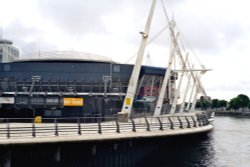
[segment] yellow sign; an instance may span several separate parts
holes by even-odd
[[[36,116],[34,120],[34,123],[42,123],[42,117],[40,116]]]
[[[63,101],[64,106],[83,106],[84,104],[83,98],[64,98]]]
[[[125,100],[126,105],[131,105],[131,98],[126,98],[126,102]]]

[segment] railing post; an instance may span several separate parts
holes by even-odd
[[[180,124],[179,128],[183,129],[183,124],[179,116],[177,118]]]
[[[5,120],[7,121],[7,138],[10,138],[10,126],[9,119]]]
[[[120,126],[118,120],[118,119],[117,117],[115,121],[116,123],[116,132],[119,133],[120,133]]]
[[[99,121],[98,119],[98,133],[101,134],[102,134],[101,123],[100,119]]]
[[[78,135],[82,135],[81,128],[81,123],[80,118],[77,119],[78,129]]]
[[[208,125],[209,123],[208,118],[207,120],[207,115],[205,113],[203,116],[204,124],[202,125]]]
[[[32,136],[35,137],[36,137],[36,129],[34,121],[35,121],[33,118],[32,125]]]
[[[191,128],[190,123],[190,122],[187,117],[186,115],[185,118],[187,122],[187,128]]]
[[[209,123],[207,116],[206,118],[206,124],[207,126],[210,122]]]
[[[136,128],[135,123],[132,117],[130,117],[130,118],[132,125],[132,131],[135,132],[136,132]]]
[[[149,131],[150,131],[150,125],[146,117],[145,116],[145,121],[147,125],[147,126],[146,130]]]
[[[202,122],[201,117],[200,115],[196,115],[198,123],[198,126],[202,126]]]
[[[197,127],[197,125],[195,120],[192,115],[191,117],[193,121],[193,123],[194,125],[192,126]]]
[[[55,136],[58,136],[59,135],[58,130],[58,125],[56,117],[54,120],[55,126]]]
[[[204,115],[201,115],[201,121],[203,126],[207,125],[206,124],[206,123]]]
[[[170,129],[174,130],[174,126],[173,122],[169,116],[168,119],[170,123]]]
[[[161,117],[157,117],[160,127],[159,130],[163,130],[163,127],[162,122],[160,118]]]

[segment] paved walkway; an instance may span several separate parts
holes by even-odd
[[[0,145],[17,144],[51,143],[62,142],[89,141],[117,140],[126,139],[157,137],[164,136],[185,135],[206,132],[211,131],[213,128],[212,124],[210,124],[205,120],[201,120],[199,121],[195,114],[190,114],[180,115],[174,114],[176,115],[170,115],[162,116],[158,118],[151,117],[147,118],[140,118],[132,119],[127,122],[108,121],[104,122],[96,123],[82,123],[78,122],[74,123],[0,123]]]

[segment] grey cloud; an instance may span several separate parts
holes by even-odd
[[[152,1],[150,0],[144,1],[146,0],[121,0],[117,1],[113,0],[93,0],[89,1],[75,0],[74,1],[70,0],[40,0],[38,6],[39,10],[43,17],[50,21],[64,31],[76,37],[81,37],[85,34],[91,32],[97,34],[108,33],[104,25],[101,20],[102,16],[108,15],[113,14],[111,15],[119,14],[123,12],[131,9],[136,11],[136,15],[132,18],[135,23],[141,26],[145,24],[146,18],[150,5]],[[184,0],[177,1],[171,0],[164,2],[169,6],[175,6]],[[142,30],[135,26],[135,33]],[[161,3],[158,1],[158,5]],[[132,38],[131,41],[135,41]]]
[[[73,0],[75,1],[69,0],[44,0],[39,2],[39,10],[43,17],[44,17],[52,22],[66,32],[69,33],[77,35],[86,33],[90,32],[101,33],[105,32],[105,27],[101,23],[101,17],[108,14],[112,13],[116,13],[120,11],[120,10],[124,10],[123,6],[127,4],[125,0],[118,1],[106,0],[95,0],[91,1]]]
[[[184,34],[185,38],[192,47],[194,50],[198,50],[202,52],[213,54],[217,53],[226,48],[223,47],[229,47],[235,44],[235,42],[243,37],[246,32],[245,28],[241,24],[237,24],[233,21],[229,21],[219,16],[217,17],[211,17],[205,18],[197,16],[192,16],[192,14],[179,13],[178,16],[178,20],[179,19],[177,24],[178,24],[181,29],[183,34]]]
[[[21,54],[24,55],[31,54],[35,52],[37,52],[42,49],[47,50],[54,50],[56,49],[56,45],[42,39],[42,32],[34,28],[32,28],[22,25],[18,20],[14,20],[9,26],[4,28],[4,38],[8,39],[13,41],[13,45],[19,49],[21,50]]]
[[[41,39],[42,40],[34,41],[30,42],[25,44],[26,45],[23,45],[21,49],[22,49],[22,53],[21,57],[23,58],[27,58],[29,57],[26,57],[34,54],[40,52],[55,51],[57,47],[55,47],[57,46],[49,43],[48,43],[45,41]]]
[[[95,11],[100,12],[100,3],[98,4],[93,4],[92,2],[92,8],[87,8],[88,4],[84,1],[58,0],[53,1],[47,0],[42,0],[44,1],[39,1],[39,9],[44,18],[51,21],[63,30],[69,33],[81,32],[82,30],[95,29],[96,25],[100,20],[95,15]],[[95,6],[95,10],[94,9]]]
[[[242,80],[237,83],[232,84],[228,84],[222,83],[215,86],[210,86],[208,84],[206,89],[209,91],[234,91],[243,90],[247,91],[250,90],[250,81]]]
[[[151,0],[121,0],[117,1],[111,0],[93,0],[89,1],[77,0],[39,0],[37,5],[39,13],[41,14],[43,18],[52,23],[63,31],[68,35],[77,40],[78,39],[84,38],[84,35],[91,32],[97,34],[105,34],[109,33],[105,28],[105,26],[101,19],[104,15],[118,14],[129,9],[134,10],[136,14],[133,19],[133,21],[137,27],[133,27],[134,32],[127,36],[127,42],[138,46],[139,31],[143,31],[144,26],[151,2]],[[240,25],[233,22],[226,22],[219,17],[217,18],[204,18],[201,16],[195,16],[187,11],[185,11],[180,7],[185,0],[169,0],[164,2],[169,13],[175,12],[176,21],[189,45],[195,50],[208,53],[218,53],[222,48],[221,43],[226,46],[233,45],[235,41],[236,41],[243,36],[246,30],[242,29]],[[16,44],[22,48],[24,53],[26,53],[30,50],[25,48],[30,45],[25,43],[25,38],[33,36],[34,40],[29,44],[33,45],[42,39],[39,30],[29,28],[24,26],[17,22],[8,27],[6,34],[9,34],[10,39],[16,41]],[[151,36],[163,27],[166,23],[160,4],[160,1],[158,1],[156,13],[155,17],[162,17],[160,18],[154,18],[154,23]],[[156,41],[156,44],[163,45],[165,46],[168,35],[168,30]],[[51,44],[47,41],[42,44],[43,47],[54,49],[56,44]],[[224,39],[218,39],[217,34],[223,34]],[[161,16],[157,16],[159,12]]]

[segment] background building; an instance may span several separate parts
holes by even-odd
[[[0,37],[0,61],[1,63],[10,62],[19,58],[19,51],[16,47],[12,46],[13,42],[9,40],[1,39]]]

